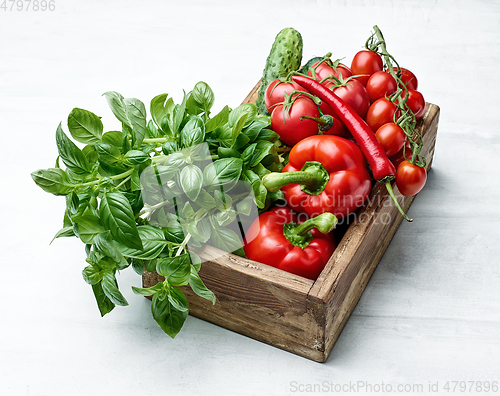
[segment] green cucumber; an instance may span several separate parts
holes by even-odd
[[[316,63],[321,61],[325,58],[323,57],[313,57],[300,68],[299,72],[305,74],[307,74],[308,70]]]
[[[285,28],[279,32],[276,37],[266,62],[256,102],[257,108],[259,114],[269,115],[265,103],[264,95],[268,85],[277,78],[281,77],[285,77],[292,71],[296,71],[300,68],[302,59],[303,43],[301,34],[296,30],[292,28]]]

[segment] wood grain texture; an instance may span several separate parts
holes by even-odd
[[[377,183],[373,188],[365,204],[358,210],[325,268],[315,282],[280,270],[209,247],[204,248],[199,254],[203,261],[200,274],[207,287],[215,293],[217,300],[215,305],[195,295],[188,286],[183,288],[189,302],[191,315],[247,336],[318,362],[325,362],[384,253],[403,219],[388,194],[385,185]],[[421,154],[427,158],[427,171],[432,163],[439,119],[439,107],[427,102],[426,113],[416,126],[423,137],[423,146]],[[407,211],[415,197],[403,197],[393,182],[393,189],[402,208]],[[164,279],[155,273],[143,273],[143,287],[149,287]],[[258,82],[242,103],[254,103],[258,93]]]

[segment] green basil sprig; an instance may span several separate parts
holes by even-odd
[[[129,304],[119,289],[116,274],[130,267],[138,274],[156,271],[165,280],[149,288],[132,287],[135,294],[152,297],[151,315],[169,336],[174,337],[181,329],[189,311],[189,304],[181,288],[189,287],[199,296],[215,303],[216,297],[205,285],[199,275],[202,262],[195,250],[207,244],[225,251],[243,255],[241,229],[282,195],[278,193],[268,193],[260,181],[265,174],[282,169],[284,160],[279,153],[279,136],[271,130],[269,117],[258,115],[255,104],[244,104],[232,109],[227,105],[212,115],[215,97],[208,84],[200,82],[177,103],[167,94],[160,94],[152,99],[149,106],[150,120],[143,102],[134,98],[125,98],[117,92],[106,92],[104,96],[112,112],[121,123],[123,129],[105,132],[101,118],[88,110],[74,107],[67,119],[67,130],[78,145],[65,133],[60,123],[56,130],[56,142],[59,155],[55,167],[32,172],[32,178],[43,190],[66,199],[63,226],[53,238],[78,237],[85,244],[86,264],[82,272],[83,280],[91,285],[101,316],[111,312],[116,305],[124,306]]]

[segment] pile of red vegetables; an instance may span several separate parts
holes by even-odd
[[[426,104],[423,96],[418,90],[418,80],[410,70],[400,67],[394,57],[387,52],[386,44],[380,29],[375,25],[374,32],[367,41],[364,49],[355,54],[349,67],[338,60],[332,62],[330,53],[299,72],[292,72],[271,82],[265,92],[265,105],[271,116],[271,127],[289,148],[288,162],[281,172],[274,172],[265,176],[261,183],[270,191],[282,190],[286,202],[285,206],[274,208],[263,214],[255,221],[246,238],[245,254],[250,258],[311,279],[316,279],[334,250],[335,242],[332,231],[339,219],[343,219],[354,213],[364,203],[372,188],[372,181],[384,183],[400,213],[406,220],[411,221],[398,204],[391,184],[393,180],[402,195],[413,196],[422,189],[426,181],[425,158],[421,157],[422,138],[416,127],[417,121],[423,117]]]

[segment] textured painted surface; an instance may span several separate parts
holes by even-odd
[[[491,1],[278,1],[228,2],[92,1],[56,0],[55,12],[0,11],[0,128],[4,150],[2,154],[2,272],[0,292],[1,335],[0,340],[0,395],[174,394],[179,395],[279,395],[327,393],[334,384],[360,384],[423,385],[423,394],[438,380],[443,395],[446,381],[494,381],[500,378],[500,296],[499,239],[498,114],[500,3]],[[101,94],[111,89],[147,101],[159,93],[168,92],[177,100],[200,79],[210,84],[216,94],[216,108],[240,103],[259,78],[276,32],[290,25],[303,34],[305,59],[332,51],[334,57],[350,59],[361,48],[375,23],[382,29],[390,50],[402,64],[416,73],[426,100],[440,105],[441,111],[435,157],[427,185],[411,205],[410,215],[416,221],[401,225],[326,363],[315,363],[191,317],[175,341],[164,335],[151,318],[148,300],[133,295],[129,285],[140,286],[140,277],[126,270],[117,279],[131,305],[100,319],[90,288],[83,282],[80,271],[85,267],[83,245],[72,239],[59,240],[47,246],[61,224],[64,202],[37,189],[28,174],[39,167],[51,167],[56,156],[55,129],[76,106],[101,114],[108,131],[118,127]]]

